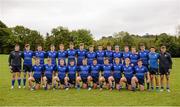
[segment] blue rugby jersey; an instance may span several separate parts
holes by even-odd
[[[105,56],[109,58],[109,63],[112,64],[113,62],[113,51],[111,50],[106,50],[105,52]]]
[[[149,67],[152,68],[158,69],[159,65],[158,62],[159,57],[159,53],[154,52],[150,52],[148,56],[149,58]]]
[[[145,51],[139,51],[139,58],[142,59],[143,65],[147,66],[148,64],[149,57],[148,59],[149,51],[147,50],[143,50]]]
[[[104,64],[104,61],[105,53],[102,49],[102,51],[97,50],[99,51],[96,51],[97,59],[97,63],[100,64]]]
[[[74,61],[76,65],[76,59],[77,51],[74,49],[69,49],[68,51],[67,49],[68,60],[68,64],[70,64],[70,60],[74,60]]]
[[[82,50],[78,49],[77,52],[77,64],[78,66],[82,65],[82,61],[85,57],[86,59],[86,52],[88,52],[84,49]]]
[[[44,65],[44,60],[46,57],[46,52],[44,51],[35,51],[34,55],[35,57],[40,59],[40,64],[43,65]]]
[[[22,55],[22,57],[24,60],[24,65],[32,65],[32,59],[34,55],[33,51],[29,50],[31,51],[27,51],[25,50]]]
[[[106,65],[105,63],[102,67],[104,77],[107,78],[111,76],[112,74],[112,65],[110,64]]]
[[[53,74],[54,70],[55,72],[55,67],[56,66],[52,65],[45,64],[44,67],[44,75],[48,78],[52,78]]]
[[[124,74],[125,78],[131,79],[132,78],[134,74],[134,70],[133,66],[129,65],[128,66],[124,65],[123,64],[122,70]]]
[[[55,65],[56,65],[57,52],[55,51],[48,51],[47,53],[47,57],[50,58],[51,58],[52,64]]]
[[[96,58],[96,53],[94,52],[88,52],[86,53],[87,61],[88,65],[92,65],[93,63],[93,59]]]
[[[32,70],[34,72],[33,75],[34,78],[41,78],[42,76],[43,71],[44,73],[44,66],[42,65],[33,65]]]
[[[66,77],[66,73],[69,72],[67,70],[67,66],[63,65],[65,66],[58,65],[56,69],[57,70],[59,79],[64,79]]]
[[[74,66],[68,65],[67,70],[69,79],[70,78],[71,79],[75,79],[76,77],[76,73],[78,70],[78,68],[75,64]]]
[[[146,74],[148,72],[148,70],[145,66],[139,67],[140,66],[135,66],[135,69],[134,67],[136,77],[139,78],[144,79],[145,72]]]
[[[67,51],[64,50],[64,51],[59,50],[57,53],[58,63],[59,66],[60,64],[60,60],[63,59],[64,61],[65,66],[66,64]]]
[[[87,78],[90,74],[90,66],[88,65],[81,65],[79,68],[79,73],[82,79],[83,78]]]
[[[136,66],[139,58],[139,54],[137,53],[132,53],[131,51],[130,57],[129,55],[131,62],[132,65],[133,63],[133,66]]]
[[[113,59],[117,58],[121,59],[123,55],[122,52],[119,51],[119,52],[114,51],[113,54]]]
[[[91,66],[91,76],[94,78],[98,78],[99,77],[99,73],[101,69],[101,66],[98,64],[94,65],[93,63]]]
[[[116,78],[121,78],[122,76],[122,69],[123,65],[122,64],[118,64],[114,63],[113,66],[113,77]]]

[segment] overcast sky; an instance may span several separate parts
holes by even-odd
[[[22,25],[32,29],[37,30],[42,34],[46,34],[46,32],[50,32],[52,28],[59,26],[67,27],[71,30],[76,29],[85,28],[91,31],[95,39],[99,39],[103,36],[108,36],[120,31],[126,31],[133,34],[138,34],[142,35],[146,33],[154,34],[158,34],[162,32],[170,33],[175,35],[175,29],[178,24],[180,24],[180,0],[0,0],[0,20],[1,20],[10,27],[17,25]]]

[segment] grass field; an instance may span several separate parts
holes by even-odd
[[[155,92],[157,91],[151,92],[146,91],[144,92],[132,92],[124,90],[121,91],[121,92],[114,90],[111,92],[107,90],[104,90],[101,92],[97,90],[88,91],[82,88],[79,92],[75,89],[70,89],[69,91],[61,90],[50,90],[46,91],[42,90],[36,91],[31,91],[27,89],[17,89],[17,81],[16,84],[16,88],[12,90],[10,89],[11,85],[11,75],[8,68],[7,57],[8,59],[7,55],[0,55],[0,106],[29,106],[27,105],[36,106],[58,106],[56,105],[63,106],[112,106],[135,105],[148,106],[159,105],[163,106],[168,105],[176,106],[179,105],[180,107],[180,58],[173,59],[173,69],[171,75],[171,92],[169,93],[165,91],[163,92]]]

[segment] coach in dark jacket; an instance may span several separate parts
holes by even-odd
[[[172,68],[172,61],[170,53],[169,54],[166,50],[166,46],[162,46],[161,49],[161,51],[159,59],[159,68],[161,79],[161,91],[165,90],[164,89],[164,77],[165,75],[167,82],[166,80],[167,84],[166,82],[167,85],[166,88],[169,93],[170,91],[169,82],[169,78],[170,72]]]
[[[19,45],[15,45],[15,50],[10,53],[8,63],[9,61],[9,66],[12,73],[12,85],[11,89],[15,88],[14,87],[16,75],[17,73],[18,79],[17,78],[18,83],[18,88],[21,88],[20,84],[21,82],[20,73],[21,75],[21,67],[22,57],[21,59],[22,55],[22,51],[21,53]]]

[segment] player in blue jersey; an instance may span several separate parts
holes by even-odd
[[[126,58],[130,58],[130,54],[131,52],[129,50],[129,46],[124,46],[123,59],[123,64],[125,64],[125,60]]]
[[[115,80],[116,88],[118,91],[120,89],[120,85],[119,85],[121,77],[122,77],[122,66],[124,65],[120,64],[120,59],[118,57],[114,59],[113,68],[113,76]]]
[[[112,73],[112,66],[113,65],[109,64],[109,60],[110,59],[106,58],[104,60],[104,65],[102,67],[102,74],[99,79],[100,89],[101,90],[102,90],[104,82],[105,82],[108,89],[109,87],[111,91],[114,87],[114,79],[112,75],[113,71]]]
[[[97,59],[97,63],[101,65],[104,64],[105,51],[104,53],[103,48],[100,44],[98,47],[98,50],[96,51]]]
[[[89,48],[89,50],[86,54],[87,59],[87,63],[88,65],[92,65],[93,63],[93,59],[96,58],[96,52],[94,52],[94,47],[91,45]]]
[[[34,55],[33,51],[30,50],[30,45],[29,44],[25,44],[25,49],[22,55],[22,56],[24,60],[23,66],[24,74],[23,83],[24,87],[23,85],[24,89],[26,85],[26,76],[28,72],[28,79],[30,76],[30,74],[32,70],[32,59]]]
[[[42,46],[40,45],[37,46],[37,51],[34,52],[35,59],[36,58],[40,58],[40,64],[43,65],[44,65],[44,60],[46,57],[46,52],[42,50]]]
[[[44,67],[41,65],[40,64],[40,59],[39,58],[35,58],[35,65],[33,65],[32,69],[32,73],[29,78],[28,81],[29,79],[29,85],[31,90],[37,89],[35,90],[40,89],[41,79],[42,75],[44,71]],[[32,84],[35,82],[35,85]]]
[[[55,46],[52,44],[50,47],[50,51],[47,52],[47,57],[50,58],[51,58],[52,65],[56,66],[56,62],[57,52],[55,50]]]
[[[109,58],[109,63],[112,64],[113,62],[113,53],[112,48],[109,44],[107,47],[107,50],[105,52],[105,57]]]
[[[150,50],[150,52],[148,56],[149,56],[149,70],[150,76],[151,82],[150,80],[151,84],[151,88],[153,91],[154,87],[154,79],[155,77],[156,88],[157,92],[159,88],[159,81],[158,77],[159,73],[158,70],[159,66],[158,62],[159,58],[159,54],[154,51],[156,50],[155,47],[151,47]]]
[[[53,82],[54,80],[54,88],[56,88],[56,84],[58,83],[58,88],[65,88],[67,91],[69,89],[68,84],[69,77],[68,79],[67,74],[67,66],[63,63],[65,63],[63,58],[62,60],[61,58],[60,62],[60,66],[59,64],[56,69],[57,73],[56,71],[56,77],[55,75]]]
[[[68,65],[67,70],[68,73],[69,83],[71,87],[75,86],[76,76],[76,74],[78,70],[78,68],[75,64],[74,60],[70,60],[70,65]]]
[[[132,85],[132,89],[134,92],[136,88],[136,84],[138,83],[140,87],[140,91],[144,91],[144,82],[145,76],[149,77],[147,78],[147,82],[151,81],[150,80],[148,69],[144,66],[143,65],[142,61],[140,58],[138,61],[138,65],[134,67],[135,75],[132,79],[132,83],[131,81]]]
[[[97,88],[97,87],[99,80],[99,74],[101,69],[101,65],[97,64],[97,59],[94,58],[93,60],[93,64],[91,66],[91,76],[93,80],[93,88]]]
[[[74,48],[74,44],[72,43],[71,43],[69,45],[69,50],[67,50],[68,60],[68,66],[70,64],[70,60],[74,60],[76,66],[76,58],[77,52]]]
[[[148,68],[149,68],[148,65],[149,56],[147,55],[149,55],[149,51],[145,49],[145,45],[144,44],[140,44],[139,58],[142,59],[143,65],[147,67]],[[147,88],[149,91],[150,87],[149,89],[149,84],[150,83],[146,82],[147,84]],[[147,77],[146,78],[147,80]]]
[[[47,60],[47,64],[44,65],[44,77],[42,78],[43,80],[45,90],[50,89],[50,86],[52,86],[52,80],[54,76],[55,71],[55,67],[56,66],[52,65],[51,59],[49,57]]]
[[[139,58],[142,59],[143,65],[147,67],[148,69],[148,64],[149,56],[148,58],[149,52],[150,51],[145,49],[145,45],[143,44],[140,45]]]
[[[86,50],[84,48],[84,44],[82,43],[80,43],[80,46],[78,50],[77,51],[77,66],[81,66],[82,65],[82,61],[85,57],[86,59]]]
[[[139,58],[139,56],[138,52],[137,52],[135,47],[131,47],[131,52],[129,58],[130,56],[131,64],[132,66],[136,66]]]
[[[122,52],[121,54],[118,44],[117,46],[116,44],[115,49],[113,53],[113,60],[116,60],[114,59],[119,58],[121,64],[122,62],[121,63],[122,56]]]
[[[59,44],[59,50],[57,54],[58,61],[58,65],[60,65],[60,60],[63,59],[64,61],[65,66],[66,64],[67,51],[64,50],[64,44]]]
[[[121,78],[120,83],[120,90],[122,87],[123,83],[126,83],[127,85],[128,90],[132,90],[131,84],[132,78],[134,75],[134,69],[132,65],[131,67],[130,60],[131,59],[127,58],[125,60],[125,65],[123,65],[122,70],[124,75],[125,76]]]
[[[80,83],[82,80],[83,86],[81,87],[86,88],[87,88],[88,85],[88,90],[91,90],[92,88],[92,77],[90,75],[90,67],[91,66],[87,65],[87,59],[84,58],[82,62],[84,64],[80,66],[79,65],[78,77],[77,75],[76,81],[77,89],[80,89]]]

